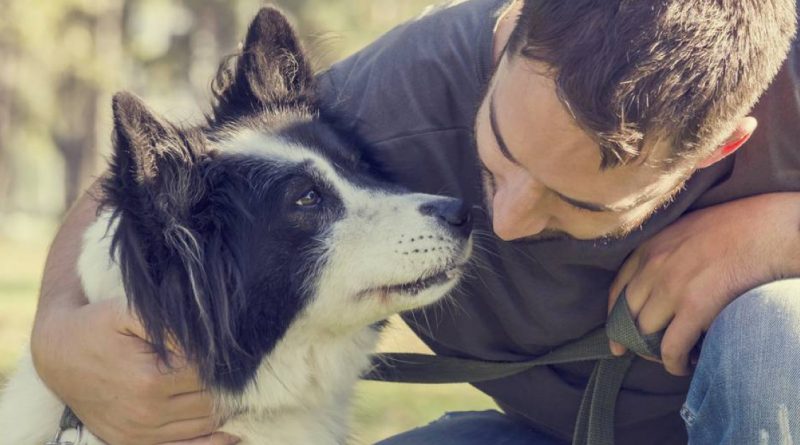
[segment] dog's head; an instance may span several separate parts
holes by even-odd
[[[243,52],[223,66],[215,82],[215,105],[206,125],[185,130],[155,115],[136,97],[122,92],[114,97],[115,150],[109,175],[104,183],[106,205],[115,211],[114,253],[120,265],[129,302],[142,321],[157,352],[166,358],[169,345],[176,345],[196,364],[207,386],[231,392],[241,391],[290,327],[299,323],[325,337],[354,332],[398,312],[435,302],[454,286],[471,250],[469,214],[460,200],[404,192],[375,178],[360,160],[357,141],[338,133],[319,119],[312,72],[290,25],[277,10],[263,8],[249,28]]]

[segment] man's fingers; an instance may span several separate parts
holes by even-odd
[[[185,441],[165,443],[161,445],[234,445],[240,442],[239,438],[222,433],[215,433],[215,434]]]
[[[663,362],[659,359],[655,357],[649,356],[648,355],[636,354],[640,357],[645,360],[656,363],[660,363],[663,364]]]
[[[633,319],[636,322],[641,311],[649,302],[651,294],[651,290],[648,282],[641,278],[641,275],[636,275],[631,282],[624,287],[627,305]],[[627,348],[615,342],[610,342],[610,347],[613,354],[617,356],[624,354]]]
[[[210,445],[234,445],[240,442],[239,438],[222,433],[217,433],[212,435]]]
[[[187,363],[185,359],[179,356],[170,355],[168,365],[159,360],[154,354],[152,359],[156,361],[156,369],[159,373],[158,382],[165,395],[172,396],[201,392],[205,389],[201,381],[198,373],[195,367]]]
[[[616,277],[609,290],[609,296],[608,313],[610,313],[619,297],[622,291],[629,283],[639,268],[640,256],[636,254],[634,254],[628,258],[618,272]]]
[[[216,418],[210,417],[201,418],[172,422],[162,426],[153,431],[152,436],[157,439],[157,443],[162,443],[179,442],[208,436],[214,433],[219,426]]]
[[[639,269],[640,256],[635,253],[628,258],[620,269],[615,279],[610,288],[608,304],[608,313],[610,313],[621,295],[622,291],[629,285],[630,281],[635,275]],[[623,356],[628,349],[617,342],[609,341],[609,346],[613,355],[618,356]]]
[[[647,335],[656,333],[666,328],[675,315],[674,310],[674,302],[670,300],[670,296],[656,289],[652,289],[649,297],[644,305],[638,312],[636,319],[637,327],[642,334]]]
[[[612,354],[618,357],[623,355],[627,352],[627,348],[624,346],[618,343],[611,340],[609,344]]]
[[[170,380],[171,395],[176,396],[186,394],[201,392],[205,389],[194,367],[185,367],[174,370],[175,372],[169,374]]]
[[[171,413],[179,414],[182,418],[175,418],[169,420],[176,421],[193,419],[205,417],[210,417],[213,413],[213,401],[209,392],[204,391],[189,393],[173,396],[165,407],[166,410]]]
[[[671,374],[678,376],[686,376],[692,373],[689,364],[689,355],[691,351],[700,338],[703,332],[702,324],[698,321],[686,316],[676,316],[672,321],[667,329],[661,344],[661,350],[662,360],[667,371]]]

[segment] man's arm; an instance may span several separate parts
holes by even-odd
[[[700,337],[729,303],[747,291],[762,284],[786,278],[800,277],[800,193],[786,193],[766,194],[732,201],[687,214],[643,244],[626,260],[610,290],[610,309],[626,286],[626,294],[631,311],[642,333],[649,334],[667,329],[662,342],[662,357],[666,370],[675,375],[686,375],[690,372],[689,353]],[[619,356],[626,348],[612,342],[612,351]]]
[[[77,264],[82,245],[84,231],[95,221],[98,205],[94,197],[99,191],[98,182],[70,210],[51,247],[46,263],[31,344],[33,358],[37,371],[50,389],[69,405],[92,432],[111,445],[150,445],[197,438],[185,444],[223,444],[236,443],[228,436],[219,435],[207,436],[218,427],[211,415],[211,397],[203,391],[193,368],[182,365],[165,373],[144,338],[143,330],[137,320],[129,314],[124,304],[113,300],[88,305],[77,271]]]
[[[35,332],[40,328],[46,319],[61,309],[76,309],[88,302],[81,289],[80,281],[77,272],[77,260],[80,252],[84,232],[95,219],[98,207],[96,200],[92,197],[99,190],[99,183],[95,182],[86,194],[81,196],[68,213],[50,248],[45,267],[37,310],[35,328]],[[73,292],[63,292],[70,289]]]

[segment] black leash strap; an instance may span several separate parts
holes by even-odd
[[[537,358],[528,361],[514,362],[495,362],[434,355],[410,353],[382,353],[373,355],[373,367],[363,379],[378,381],[427,384],[472,383],[498,379],[511,376],[538,366],[593,360],[606,359],[612,355],[608,347],[608,338],[603,329],[598,329],[582,339],[566,345]]]
[[[409,383],[471,383],[504,378],[541,366],[583,361],[597,361],[586,388],[579,411],[572,445],[614,445],[614,414],[617,396],[633,359],[637,353],[659,358],[662,333],[645,336],[639,333],[628,306],[624,289],[608,318],[606,327],[597,330],[580,339],[557,348],[542,356],[523,362],[497,362],[413,353],[383,353],[373,355],[373,367],[363,378],[367,380]],[[609,338],[630,349],[624,356],[617,357],[612,354],[608,345]]]
[[[413,353],[385,353],[373,355],[373,366],[363,379],[376,381],[431,384],[452,383],[471,383],[504,378],[541,366],[583,361],[597,361],[586,387],[578,414],[572,445],[614,445],[614,413],[618,394],[628,370],[636,354],[660,358],[660,344],[664,332],[644,336],[639,332],[628,307],[626,295],[624,289],[608,318],[606,328],[597,330],[580,339],[557,348],[544,355],[527,361],[515,362],[497,362]],[[65,407],[56,437],[45,445],[69,445],[73,443],[61,440],[63,433],[73,429],[77,431],[79,444],[83,431],[83,424],[69,407]],[[627,347],[629,351],[621,357],[612,356],[608,344],[609,338]]]

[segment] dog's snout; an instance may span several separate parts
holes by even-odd
[[[472,229],[471,206],[467,205],[463,200],[451,198],[447,198],[426,203],[419,207],[419,211],[423,214],[435,217],[449,229],[462,236],[468,236]]]

